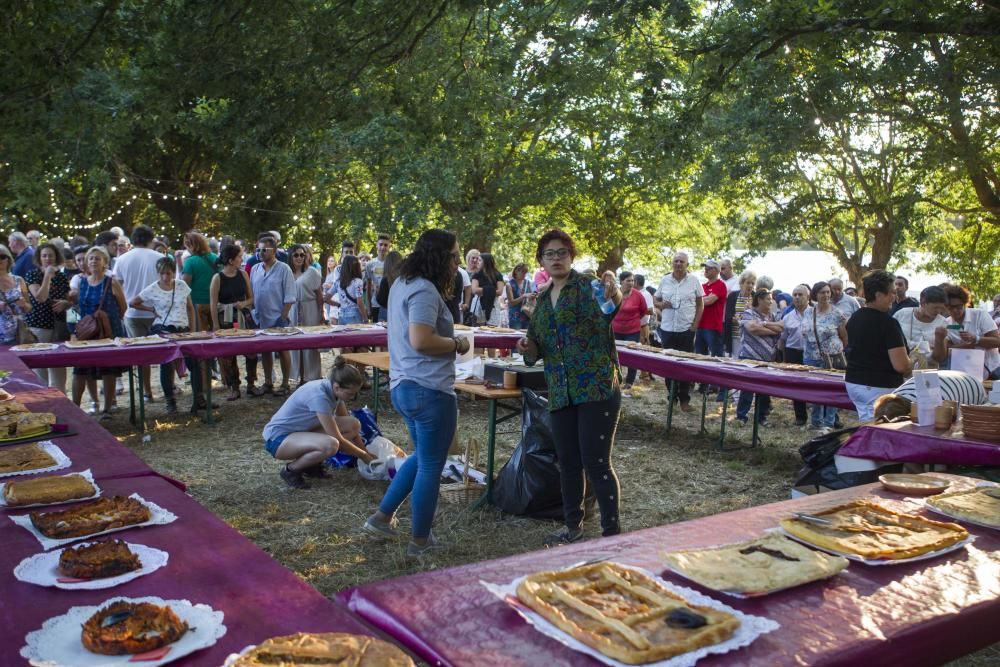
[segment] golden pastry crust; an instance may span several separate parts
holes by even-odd
[[[333,667],[415,667],[412,659],[398,647],[373,637],[341,633],[299,633],[266,640],[235,661],[231,667],[258,667],[266,665],[270,667],[328,666]]]
[[[251,337],[257,334],[254,330],[244,329],[222,329],[214,332],[216,337],[222,337],[226,338],[231,337]]]
[[[67,341],[63,344],[68,348],[83,348],[109,346],[114,345],[114,340],[110,338],[99,338],[101,339],[79,340],[73,340]]]
[[[0,448],[0,474],[37,470],[47,468],[56,464],[55,459],[44,450],[40,444],[36,443],[31,444]]]
[[[142,564],[138,556],[132,552],[124,541],[116,540],[74,547],[68,547],[61,552],[58,569],[64,576],[82,579],[95,579],[112,577],[141,569]]]
[[[90,498],[97,491],[93,484],[80,474],[69,475],[44,477],[27,480],[11,481],[6,483],[3,488],[4,500],[8,506],[13,507],[29,505],[58,503],[78,499]]]
[[[82,643],[91,652],[103,655],[116,655],[139,654],[154,650],[178,640],[188,631],[188,625],[178,617],[168,605],[163,607],[149,603],[133,603],[121,601],[100,609],[84,623],[81,634]]]
[[[0,417],[3,417],[14,414],[21,414],[28,413],[28,409],[21,403],[15,400],[7,400],[0,402]]]
[[[615,563],[605,562],[552,572],[543,572],[528,576],[518,585],[517,594],[521,601],[574,638],[610,657],[628,664],[642,664],[665,659],[700,648],[720,643],[730,638],[740,626],[740,620],[727,612],[689,603],[649,576]]]
[[[834,576],[848,566],[848,559],[819,552],[784,537],[777,533],[769,533],[764,536],[738,543],[709,548],[672,552],[663,554],[664,561],[672,568],[692,580],[708,588],[747,595],[760,594],[788,588]]]
[[[45,512],[36,511],[29,514],[31,522],[42,535],[52,539],[61,539],[86,536],[125,526],[145,523],[151,519],[150,510],[139,501],[129,497],[116,496],[109,498],[100,498],[85,502],[68,509]]]
[[[986,492],[988,488],[978,488],[970,490],[930,497],[926,502],[929,506],[942,511],[959,520],[964,519],[978,523],[1000,528],[1000,498]]]
[[[821,548],[868,559],[895,560],[910,558],[937,551],[968,538],[967,530],[958,525],[895,512],[879,505],[861,500],[820,512],[814,516],[833,521],[833,525],[825,526],[797,519],[782,519],[780,526],[789,533]]]
[[[56,423],[56,416],[52,413],[38,413],[25,412],[21,413],[11,413],[0,416],[0,438],[20,438],[42,433],[46,433],[51,429],[51,425]]]

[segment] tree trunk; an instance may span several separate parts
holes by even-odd
[[[600,275],[605,271],[611,271],[617,275],[619,269],[623,264],[623,260],[624,252],[628,249],[629,245],[627,241],[624,241],[607,251],[604,258],[598,263],[597,274]]]

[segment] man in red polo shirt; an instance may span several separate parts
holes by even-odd
[[[704,310],[696,332],[695,347],[696,353],[719,357],[724,356],[724,330],[723,321],[728,291],[725,281],[720,278],[720,265],[718,261],[709,259],[702,264],[707,281],[703,286],[705,296],[703,300]],[[708,389],[705,385],[701,385],[704,389]]]

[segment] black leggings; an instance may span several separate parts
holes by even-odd
[[[621,406],[621,395],[617,391],[612,398],[570,406],[551,413],[552,430],[559,462],[561,491],[565,524],[570,531],[578,531],[582,526],[584,511],[585,473],[594,491],[600,508],[602,532],[604,537],[619,534],[620,484],[611,464],[611,454]]]

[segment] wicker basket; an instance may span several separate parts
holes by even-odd
[[[439,496],[443,502],[453,504],[467,504],[479,498],[485,490],[486,486],[471,479],[468,475],[471,460],[473,468],[477,466],[480,452],[478,439],[470,438],[466,445],[464,458],[465,462],[462,481],[458,482],[440,485]]]

